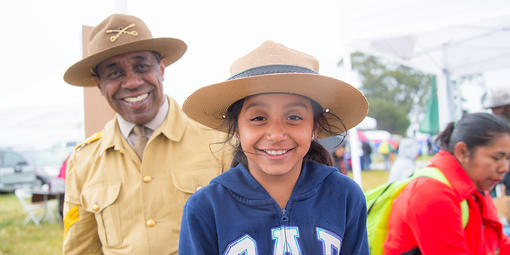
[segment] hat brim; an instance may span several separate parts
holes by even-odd
[[[86,57],[68,68],[64,75],[64,80],[71,85],[88,87],[97,85],[93,78],[92,71],[99,63],[111,57],[129,52],[144,51],[154,51],[160,53],[166,60],[165,65],[167,66],[173,63],[183,56],[187,48],[186,44],[181,40],[173,38],[153,38],[151,39],[141,40],[134,42],[121,45],[108,49]]]
[[[183,110],[189,117],[206,126],[225,132],[227,127],[224,125],[222,116],[226,113],[229,106],[238,100],[253,95],[267,93],[287,93],[305,96],[316,101],[325,109],[329,109],[329,112],[340,118],[341,123],[335,119],[328,119],[331,124],[345,131],[357,125],[364,119],[368,112],[368,103],[366,99],[360,91],[347,83],[337,79],[317,74],[295,73],[277,73],[230,80],[200,88],[189,96],[185,101],[183,105]],[[333,135],[322,131],[317,137],[321,138]]]
[[[487,109],[489,109],[499,107],[510,105],[510,102],[506,102],[508,103],[492,103],[486,104],[483,106]]]

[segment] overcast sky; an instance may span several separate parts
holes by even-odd
[[[230,64],[256,47],[265,40],[271,39],[315,56],[320,60],[320,73],[348,81],[358,86],[354,78],[336,65],[340,58],[349,51],[348,42],[353,39],[396,34],[411,31],[417,32],[437,28],[465,20],[474,20],[497,15],[510,14],[510,2],[503,0],[486,1],[478,0],[388,0],[384,1],[376,0],[248,0],[166,0],[122,1],[94,0],[80,1],[64,0],[58,1],[19,0],[0,2],[1,42],[3,59],[0,63],[4,92],[0,96],[0,110],[53,105],[73,105],[79,108],[83,103],[82,89],[65,83],[61,77],[68,67],[81,59],[81,25],[95,26],[110,14],[122,12],[140,17],[147,23],[155,37],[174,37],[184,40],[189,47],[183,58],[165,70],[165,91],[182,103],[187,96],[199,87],[222,81],[228,78]]]
[[[156,37],[177,37],[188,43],[188,50],[182,59],[168,69],[166,75],[166,91],[180,102],[196,88],[227,79],[230,64],[236,59],[256,47],[264,40],[271,39],[319,57],[322,73],[342,79],[342,71],[335,67],[345,50],[344,44],[352,38],[366,37],[412,30],[418,31],[446,25],[469,16],[473,19],[508,12],[510,4],[506,1],[456,0],[445,1],[391,0],[387,1],[367,0],[352,1],[342,0],[249,0],[227,0],[150,1],[121,1],[95,0],[79,1],[65,0],[57,1],[19,0],[15,1],[2,1],[0,9],[2,56],[1,67],[4,87],[8,92],[1,95],[0,108],[19,106],[74,103],[81,101],[81,89],[67,85],[61,78],[66,69],[81,58],[81,24],[95,26],[111,13],[124,11],[142,18],[149,26]],[[494,7],[488,8],[488,3]]]

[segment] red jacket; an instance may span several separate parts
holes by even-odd
[[[385,254],[400,254],[418,247],[422,254],[444,255],[451,254],[510,254],[510,238],[502,232],[503,227],[499,220],[495,206],[488,192],[481,193],[477,191],[475,185],[455,158],[449,153],[445,151],[439,151],[431,160],[431,166],[439,168],[449,181],[452,187],[431,178],[422,177],[411,181],[394,201],[390,216],[388,238],[384,246]],[[469,207],[469,218],[466,228],[462,225],[460,204],[462,200],[467,200]]]

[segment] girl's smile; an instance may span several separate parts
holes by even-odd
[[[278,178],[284,176],[292,176],[297,179],[300,173],[303,159],[310,147],[312,134],[314,130],[314,120],[313,111],[311,103],[307,98],[296,95],[277,93],[252,96],[246,99],[244,103],[238,118],[239,131],[238,136],[241,143],[241,146],[247,157],[248,163],[248,168],[253,176],[259,181],[260,178]]]

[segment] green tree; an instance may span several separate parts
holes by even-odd
[[[361,82],[361,89],[369,102],[370,106],[368,115],[378,120],[378,128],[383,129],[396,134],[405,135],[406,131],[410,124],[410,117],[414,123],[419,121],[420,113],[424,112],[429,92],[432,76],[412,68],[403,65],[397,64],[369,55],[359,52],[354,52],[351,56],[352,68],[359,74]]]
[[[396,105],[392,102],[382,98],[375,98],[369,101],[370,107],[369,111],[369,115],[377,119],[379,129],[383,129],[395,134],[405,135],[406,131],[410,124],[406,111]]]

